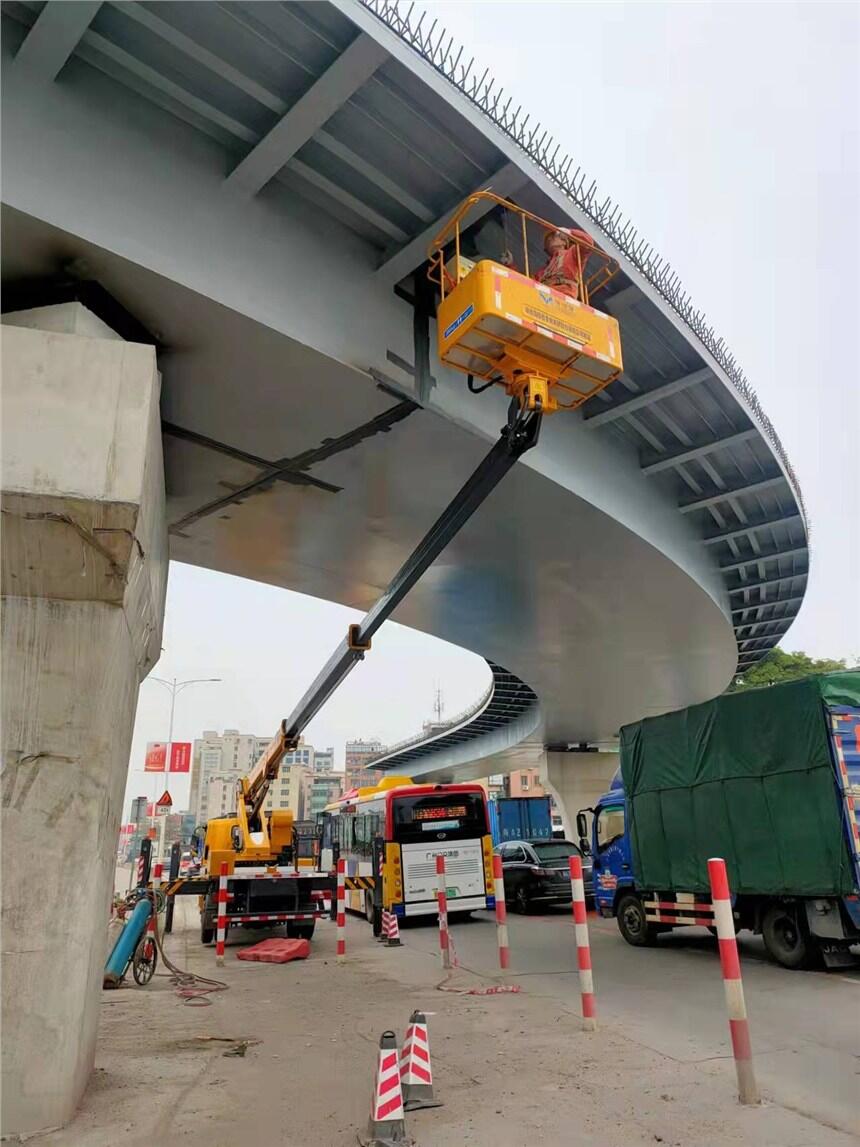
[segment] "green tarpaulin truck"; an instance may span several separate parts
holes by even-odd
[[[580,837],[587,837],[585,812],[594,812],[591,830],[596,908],[605,916],[615,916],[625,940],[636,946],[653,944],[660,933],[679,925],[713,925],[706,860],[717,855],[726,859],[737,927],[761,933],[769,953],[785,967],[808,967],[823,958],[828,967],[856,962],[850,946],[860,944],[860,751],[860,671],[846,671],[723,696],[712,701],[626,726],[621,731],[621,767],[609,792],[577,818]]]

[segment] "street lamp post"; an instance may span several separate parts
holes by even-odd
[[[171,702],[168,735],[166,746],[166,753],[165,768],[169,769],[173,733],[176,697],[182,690],[192,685],[221,682],[221,678],[193,679],[179,680],[175,678],[168,680],[149,675],[145,680],[156,682],[167,688],[171,695]]]

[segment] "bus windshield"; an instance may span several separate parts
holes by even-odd
[[[485,835],[488,831],[484,799],[481,793],[439,792],[422,795],[394,797],[392,801],[394,840],[401,843],[421,841],[450,840],[479,837]]]

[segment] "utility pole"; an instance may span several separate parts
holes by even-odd
[[[439,726],[442,722],[442,718],[444,711],[444,701],[441,687],[437,686],[435,691],[434,708],[435,723]]]

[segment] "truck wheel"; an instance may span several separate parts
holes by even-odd
[[[803,969],[813,967],[817,962],[818,953],[815,942],[809,933],[805,923],[794,906],[783,904],[773,904],[765,913],[762,922],[762,935],[766,949],[773,959],[783,966],[790,969]]]
[[[293,939],[304,939],[310,941],[313,936],[315,928],[315,921],[304,922],[298,921],[288,921],[286,924],[286,937]]]
[[[652,946],[656,943],[657,929],[647,922],[644,906],[638,896],[634,894],[626,894],[619,901],[616,912],[618,927],[625,941],[633,946]]]
[[[210,945],[214,939],[215,933],[214,927],[208,925],[205,917],[201,917],[200,938],[203,945]]]

